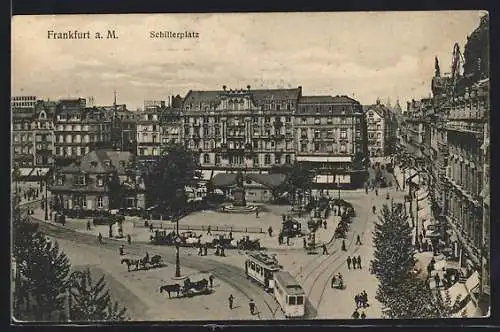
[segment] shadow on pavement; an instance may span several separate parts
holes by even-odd
[[[309,299],[307,299],[305,305],[305,312],[304,319],[313,319],[317,317],[317,311],[315,307],[312,304]]]

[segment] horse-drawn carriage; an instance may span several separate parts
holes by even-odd
[[[155,230],[154,235],[151,235],[150,238],[152,244],[163,245],[171,245],[175,244],[176,236],[177,238],[175,231],[171,231],[169,232],[165,230]]]
[[[171,293],[174,292],[176,293],[176,297],[183,297],[185,296],[190,297],[201,294],[207,294],[211,291],[208,286],[209,282],[205,277],[200,280],[193,283],[189,277],[184,280],[182,287],[179,283],[160,286],[159,291],[160,293],[164,292],[164,291],[168,293],[169,298],[171,298]]]
[[[292,237],[304,235],[302,233],[301,227],[301,223],[295,220],[288,216],[282,223],[282,229],[281,231],[283,236],[292,238]]]
[[[336,229],[334,235],[335,238],[341,238],[345,239],[346,237],[346,235],[349,229],[349,225],[348,224],[345,220],[341,220]]]
[[[252,240],[248,237],[250,236],[244,236],[241,240],[237,241],[237,248],[241,250],[260,250],[261,248],[259,239],[254,239]]]
[[[154,255],[150,257],[147,253],[144,257],[140,257],[122,256],[121,264],[126,264],[128,272],[131,272],[131,267],[135,267],[135,271],[142,269],[149,270],[149,268],[154,267],[152,268],[164,266],[161,255]]]

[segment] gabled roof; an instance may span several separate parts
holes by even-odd
[[[301,96],[299,102],[302,103],[332,103],[336,100],[331,96]]]
[[[61,172],[66,173],[82,172],[89,173],[107,173],[116,171],[120,174],[124,174],[127,168],[129,162],[133,157],[130,152],[122,151],[116,151],[105,149],[100,149],[98,150],[94,150],[83,156],[80,161],[71,164],[61,169]],[[109,167],[106,163],[106,160],[110,162]],[[120,161],[124,162],[123,167]]]
[[[230,174],[226,173],[219,173],[221,174],[216,174],[211,180],[212,183],[214,187],[226,187],[236,185],[236,182],[237,174],[233,173]]]
[[[261,184],[272,189],[276,188],[283,184],[284,183],[286,179],[286,175],[277,173],[270,174],[266,174],[250,173],[251,174],[246,174],[246,178]]]

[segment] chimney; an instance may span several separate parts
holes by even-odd
[[[164,108],[165,108],[165,102],[163,99],[161,102],[161,107]]]
[[[299,96],[302,96],[302,86],[298,86],[299,92]]]

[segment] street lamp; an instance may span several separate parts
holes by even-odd
[[[45,183],[45,221],[48,221],[49,217],[48,216],[48,178],[46,178]]]

